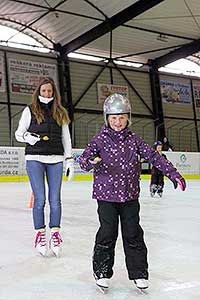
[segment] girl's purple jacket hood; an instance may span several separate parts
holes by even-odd
[[[101,163],[94,169],[93,198],[99,200],[114,202],[124,202],[138,199],[140,190],[139,184],[140,180],[141,166],[140,159],[143,158],[162,171],[170,179],[180,178],[181,176],[172,164],[155,151],[138,136],[127,128],[119,132],[117,132],[108,127],[104,126],[101,130],[90,142],[80,157],[80,166],[83,170],[88,171],[93,167],[88,160],[97,156],[102,159]]]

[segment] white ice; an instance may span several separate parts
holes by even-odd
[[[171,181],[166,181],[163,198],[156,197],[152,199],[149,195],[148,181],[144,179],[141,183],[141,194],[140,198],[141,208],[141,224],[145,232],[145,239],[148,249],[148,254],[150,278],[149,282],[150,286],[145,295],[137,290],[132,282],[128,280],[120,235],[117,244],[114,271],[114,275],[111,281],[111,287],[108,295],[102,295],[96,288],[92,274],[91,261],[94,240],[98,225],[95,200],[91,199],[92,182],[63,182],[62,197],[63,206],[62,229],[62,234],[64,241],[62,255],[59,259],[49,254],[48,258],[43,258],[38,255],[33,247],[34,235],[32,224],[32,213],[29,207],[30,188],[28,183],[0,183],[0,190],[0,300],[99,300],[103,299],[116,300],[142,299],[149,300],[200,300],[200,194],[199,181],[187,180],[187,188],[184,193],[180,189],[174,190]],[[48,219],[48,205],[46,210]]]

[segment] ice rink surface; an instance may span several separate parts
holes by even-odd
[[[152,199],[149,195],[148,181],[144,179],[141,183],[141,193],[140,197],[141,209],[141,224],[145,232],[145,239],[148,249],[149,270],[150,274],[149,288],[145,294],[141,294],[128,279],[125,267],[121,239],[120,235],[117,243],[114,275],[111,281],[111,285],[108,295],[103,295],[97,290],[93,279],[91,267],[91,259],[95,234],[98,226],[96,210],[96,201],[91,199],[92,182],[63,182],[62,195],[63,208],[62,227],[61,233],[64,241],[62,254],[61,258],[55,258],[49,253],[48,257],[43,258],[38,255],[33,247],[34,241],[34,233],[32,225],[32,213],[29,207],[30,190],[29,183],[0,183],[0,233],[0,300],[99,300],[103,299],[118,300],[143,299],[148,300],[200,300],[200,294],[200,181],[187,180],[187,189],[184,193],[180,189],[174,190],[171,181],[166,181],[163,198],[156,197]],[[47,207],[47,220],[48,218],[48,205]]]

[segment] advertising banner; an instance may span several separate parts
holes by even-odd
[[[181,174],[200,174],[200,154],[195,152],[163,152],[167,157],[168,161],[169,159]]]
[[[118,93],[128,98],[129,97],[128,92],[128,86],[115,85],[109,84],[99,84],[98,82],[97,87],[97,98],[98,104],[100,104],[104,102],[106,98],[112,94],[117,93]]]
[[[17,175],[22,176],[27,175],[26,171],[25,152],[25,148],[23,147],[0,147],[0,176],[4,176],[9,175],[7,176],[13,175]],[[83,149],[73,149],[73,156],[75,161],[74,162],[75,175],[88,174],[88,172],[84,172],[79,166],[78,159],[81,154],[83,151]],[[66,162],[65,160],[63,170],[63,174],[65,174],[65,166]]]
[[[161,80],[160,83],[161,93],[162,101],[166,103],[177,104],[191,104],[192,102],[191,89],[190,84],[173,81],[165,80]]]
[[[0,147],[0,176],[2,176],[9,175],[7,176],[14,175],[26,175],[25,166],[24,151],[25,149],[21,147]]]
[[[10,58],[9,61],[9,71],[10,89],[11,93],[16,94],[32,94],[41,79],[45,77],[51,77],[57,84],[57,68],[56,64],[52,64],[39,62],[29,61],[17,59]]]
[[[22,176],[26,175],[25,158],[25,147],[0,147],[0,176],[15,176],[17,175]],[[200,174],[200,154],[195,152],[163,152],[166,154],[168,161],[169,159],[181,174]],[[92,173],[92,169],[90,172],[86,172],[81,169],[79,165],[79,157],[83,151],[83,149],[73,149],[72,152],[73,152],[74,162],[75,175],[87,175]],[[65,174],[65,166],[66,162],[64,162],[63,175]],[[145,170],[145,165],[141,167]]]

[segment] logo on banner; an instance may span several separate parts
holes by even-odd
[[[179,162],[176,163],[176,167],[178,168],[180,172],[185,172],[186,168],[188,171],[191,170],[192,165],[191,165],[189,161],[188,163],[188,156],[187,158],[186,154],[182,153],[179,157]]]
[[[180,161],[183,163],[185,163],[187,159],[186,155],[184,154],[183,153],[180,157]]]

